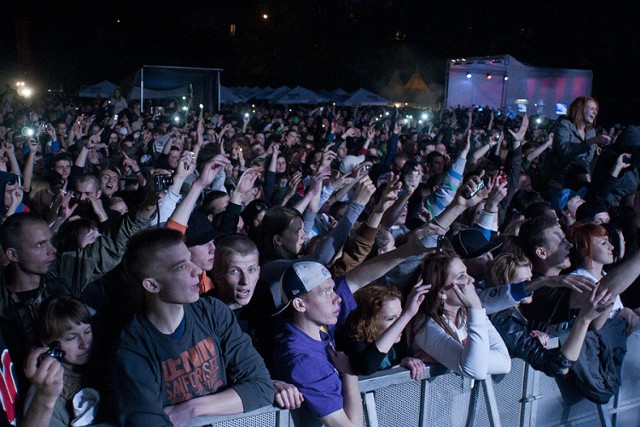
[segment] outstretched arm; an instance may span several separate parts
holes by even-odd
[[[424,253],[427,249],[420,241],[428,235],[444,235],[444,229],[433,224],[427,224],[416,231],[407,243],[394,250],[379,255],[368,260],[349,271],[345,275],[345,279],[350,288],[353,293],[360,288],[383,276],[388,272],[407,258]]]

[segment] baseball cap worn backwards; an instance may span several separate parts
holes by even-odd
[[[281,296],[282,302],[277,312],[273,314],[274,316],[283,312],[290,304],[293,299],[301,297],[315,288],[327,280],[331,279],[331,275],[327,268],[318,262],[310,261],[301,261],[295,263],[288,267],[281,277]]]

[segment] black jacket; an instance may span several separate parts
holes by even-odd
[[[527,321],[515,308],[512,308],[498,312],[491,316],[491,320],[496,329],[502,337],[508,349],[510,356],[522,359],[529,363],[533,368],[553,377],[563,376],[563,370],[572,366],[574,362],[570,361],[564,357],[559,348],[549,350],[542,346],[539,340],[530,334],[531,330],[527,326]]]

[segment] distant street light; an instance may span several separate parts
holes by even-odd
[[[265,14],[262,15],[263,20],[268,20],[269,16],[269,15],[265,13]]]

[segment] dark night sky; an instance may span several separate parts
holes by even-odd
[[[640,1],[599,2],[555,1],[500,2],[440,0],[289,0],[236,0],[169,2],[92,1],[60,3],[22,0],[4,16],[6,25],[0,26],[0,75],[4,81],[18,73],[47,87],[62,86],[68,91],[106,79],[119,83],[143,64],[225,68],[222,77],[224,85],[303,85],[313,89],[342,87],[349,90],[362,86],[375,90],[385,84],[395,67],[406,79],[418,66],[428,83],[445,84],[445,58],[507,54],[531,65],[594,70],[593,94],[601,101],[601,118],[607,121],[640,122],[640,109],[638,69],[640,64]],[[230,24],[236,24],[235,38],[230,36]],[[270,15],[268,21],[261,18],[263,13]]]

